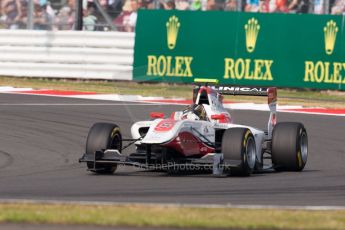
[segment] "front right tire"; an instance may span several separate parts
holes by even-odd
[[[306,165],[308,154],[308,139],[307,132],[303,124],[295,122],[282,122],[275,125],[272,135],[272,160],[273,166],[276,171],[302,171]]]
[[[237,176],[249,176],[253,172],[256,162],[256,149],[255,140],[253,135],[251,131],[247,128],[230,128],[225,131],[222,138],[222,148],[223,158],[224,170],[226,174],[230,173],[230,175]]]

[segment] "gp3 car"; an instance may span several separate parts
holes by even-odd
[[[277,123],[277,89],[273,87],[266,88],[262,87],[247,87],[211,85],[207,82],[196,86],[193,91],[193,103],[186,109],[182,111],[177,111],[167,116],[163,113],[155,112],[150,113],[151,119],[135,122],[131,128],[132,139],[123,139],[119,125],[108,123],[95,123],[91,128],[87,137],[86,150],[79,162],[85,162],[89,171],[99,174],[113,174],[119,164],[135,166],[143,168],[163,170],[171,174],[178,173],[187,169],[208,169],[215,174],[241,176],[248,176],[254,172],[273,171],[302,171],[306,164],[308,155],[308,139],[306,129],[302,123],[296,122],[283,122]],[[236,95],[263,96],[267,97],[270,113],[266,131],[250,126],[232,123],[233,118],[223,105],[223,95]],[[134,144],[135,150],[128,154],[124,154],[123,150]]]

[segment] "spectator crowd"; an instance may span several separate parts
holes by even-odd
[[[242,11],[246,12],[283,13],[303,13],[326,14],[345,14],[345,0],[83,0],[83,30],[108,30],[115,27],[117,31],[133,32],[136,22],[138,9],[191,10],[192,11],[210,11],[214,10],[223,11]],[[30,19],[33,25],[32,29],[39,30],[72,30],[74,26],[76,7],[76,0],[33,0],[33,13],[32,17],[28,18],[29,6],[29,0],[0,0],[0,28],[7,29],[27,29]],[[104,15],[107,15],[113,25],[109,26],[109,20],[106,20]]]
[[[45,0],[34,0],[33,7],[33,16],[32,14],[33,29],[38,30],[71,30],[74,22],[74,13],[75,7],[74,0],[69,0],[65,5],[58,9],[54,9],[49,1]],[[0,0],[0,27],[10,29],[25,29],[27,28],[29,8],[29,0]]]

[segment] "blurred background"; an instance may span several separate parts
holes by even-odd
[[[15,30],[20,29],[47,30],[77,30],[100,31],[119,31],[130,32],[134,31],[135,27],[138,9],[151,9],[203,11],[233,11],[252,12],[275,13],[300,14],[344,14],[345,10],[345,0],[79,0],[0,0],[0,29],[11,29]],[[78,18],[83,22],[78,24]],[[82,13],[82,17],[77,16]]]

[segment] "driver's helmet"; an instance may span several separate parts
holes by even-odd
[[[205,109],[203,105],[199,105],[193,104],[189,106],[183,111],[182,119],[195,120],[207,120],[207,115]]]

